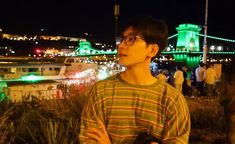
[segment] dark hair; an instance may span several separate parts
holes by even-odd
[[[199,62],[200,67],[202,67],[206,65],[202,62]]]
[[[176,68],[178,70],[182,70],[182,67],[177,65]]]
[[[158,44],[159,48],[159,50],[158,54],[160,54],[163,49],[167,46],[168,33],[168,29],[166,24],[163,20],[152,18],[154,17],[148,16],[142,16],[140,17],[136,17],[132,18],[125,24],[121,30],[121,32],[124,32],[127,28],[132,27],[134,32],[139,35],[142,36],[147,44],[147,45],[152,44]]]

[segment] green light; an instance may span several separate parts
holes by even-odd
[[[189,51],[200,51],[199,41],[199,37],[198,35],[201,30],[201,29],[198,25],[190,24],[180,24],[179,27],[176,28],[178,32],[178,35],[176,49],[180,50]]]
[[[4,92],[3,90],[5,86],[6,88],[7,86],[7,85],[6,81],[0,80],[0,101],[1,101],[7,98],[7,97]]]
[[[206,37],[209,38],[223,41],[230,42],[235,42],[235,40],[222,38],[218,37],[212,36],[207,35]],[[198,34],[197,35],[205,37],[203,36],[205,35],[201,34]]]
[[[0,93],[0,101],[1,101],[8,98],[4,93]]]
[[[187,60],[187,56],[188,58],[187,54],[182,54],[184,53],[180,54],[179,53],[177,54],[173,54],[173,55],[175,59],[175,61],[180,62],[186,62]]]
[[[189,68],[196,68],[197,67],[201,56],[190,56],[192,57],[188,56],[187,59],[187,64]]]
[[[75,53],[75,55],[74,54],[70,54],[70,56],[89,56],[99,55],[103,55],[107,54],[108,55],[113,55],[117,54],[117,51],[116,50],[112,51],[108,50],[109,51],[97,50],[91,47],[91,43],[87,41],[80,41],[79,43],[79,47],[74,51]]]
[[[168,37],[168,41],[169,40],[177,36],[178,36],[178,34],[174,34],[174,35]]]
[[[39,76],[34,75],[30,75],[28,76],[22,76],[22,80],[25,81],[30,81],[34,82],[35,81],[39,81],[43,79]]]
[[[235,53],[235,52],[209,52],[209,54],[230,54],[234,55]]]

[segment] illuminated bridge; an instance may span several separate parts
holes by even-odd
[[[199,37],[204,37],[204,35],[200,33],[201,29],[202,28],[197,25],[191,24],[181,24],[176,28],[179,34],[176,34],[168,38],[170,44],[171,40],[171,39],[178,38],[172,42],[174,43],[176,40],[176,46],[169,44],[169,46],[161,53],[161,57],[157,59],[160,60],[167,60],[165,61],[173,60],[173,61],[186,63],[189,67],[196,67],[198,66],[198,62],[201,61],[203,55],[203,51],[200,45],[201,44],[203,43],[201,38]],[[235,40],[228,39],[211,36],[207,35],[208,43],[207,41],[208,46],[207,59],[208,62],[219,63],[225,63],[231,61],[230,57],[235,54]]]
[[[199,61],[201,61],[203,53],[202,50],[202,39],[199,38],[205,36],[199,32],[203,29],[200,26],[192,24],[181,24],[176,28],[178,33],[169,37],[169,43],[168,47],[164,50],[158,58],[156,58],[156,61],[168,61],[181,62],[186,64],[190,67],[196,67]],[[229,62],[231,55],[235,55],[235,40],[228,39],[211,36],[207,35],[208,41],[208,46],[207,61],[209,62],[220,63]],[[90,43],[87,41],[79,41],[79,47],[72,53],[68,55],[72,56],[93,57],[112,57],[112,59],[116,59],[117,50],[99,50],[92,48]]]

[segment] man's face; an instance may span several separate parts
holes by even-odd
[[[150,50],[143,38],[139,35],[136,35],[133,30],[131,26],[124,31],[122,41],[118,47],[118,50],[119,64],[126,67],[130,67],[135,66],[139,64],[147,63],[148,60],[147,59]],[[129,37],[130,36],[132,37]]]

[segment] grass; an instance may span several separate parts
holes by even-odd
[[[226,125],[225,120],[223,108],[220,104],[220,102],[218,98],[206,99],[208,98],[202,97],[198,97],[193,99],[190,98],[186,99],[187,101],[191,117],[191,127],[192,127],[190,135],[190,140],[193,144],[197,144],[195,143],[201,144],[205,143],[206,144],[210,144],[216,141],[221,141],[220,144],[223,144],[222,140],[223,141],[224,141],[226,136],[225,133],[225,129]]]
[[[62,99],[64,100],[52,100],[48,101],[44,100],[39,100],[35,98],[31,101],[24,99],[21,103],[17,103],[7,100],[0,102],[0,143],[16,143],[20,144],[31,143],[39,144],[43,143],[52,144],[64,144],[79,143],[78,138],[80,118],[83,100]]]
[[[86,95],[77,94],[79,95],[71,97],[61,100],[40,100],[34,97],[30,99],[26,97],[19,103],[13,102],[9,100],[5,100],[0,103],[0,144],[11,143],[23,144],[27,143],[38,144],[44,143],[51,144],[78,144],[79,142],[78,138],[80,118],[81,112],[84,102],[86,98]],[[194,144],[198,143],[203,144],[211,143],[216,140],[225,138],[225,124],[223,114],[223,109],[220,105],[218,99],[211,99],[195,98],[193,99],[187,98],[187,100],[191,116],[192,130],[190,136],[190,143]]]

